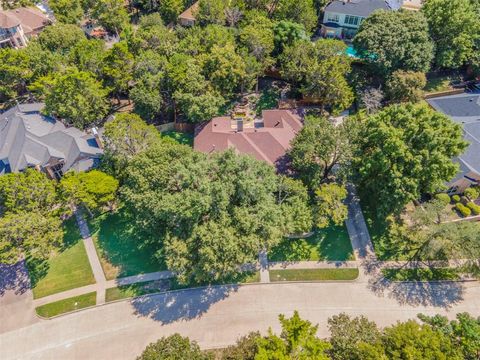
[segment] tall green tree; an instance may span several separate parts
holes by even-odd
[[[46,27],[39,35],[38,39],[43,48],[48,50],[52,52],[57,52],[63,54],[67,53],[79,42],[87,38],[81,28],[73,24],[65,24],[59,23],[54,25]]]
[[[49,0],[49,6],[55,14],[55,19],[63,23],[71,24],[75,24],[79,23],[83,16],[83,9],[81,4],[81,0]]]
[[[45,111],[49,114],[56,116],[77,127],[82,129],[101,121],[106,115],[109,108],[107,98],[108,91],[103,88],[101,83],[98,81],[89,73],[73,69],[64,74],[57,75],[51,83],[46,85],[44,89],[45,99]]]
[[[283,53],[280,58],[280,70],[283,77],[293,83],[305,97],[309,97],[320,102],[321,109],[327,109],[334,113],[348,108],[351,104],[353,100],[353,93],[348,84],[345,76],[350,72],[350,60],[346,54],[346,45],[340,41],[329,39],[322,39],[315,42],[305,41],[297,41],[292,46],[285,48]]]
[[[315,200],[314,211],[313,209],[315,223],[317,227],[322,228],[326,227],[332,224],[339,226],[348,218],[348,209],[344,202],[347,196],[347,191],[344,186],[333,183],[328,184],[323,184],[315,190]]]
[[[330,359],[326,352],[330,349],[330,344],[316,337],[318,325],[314,326],[310,321],[301,319],[296,310],[291,318],[286,318],[284,315],[280,315],[279,318],[282,328],[280,336],[275,335],[270,328],[268,337],[258,339],[258,352],[254,359],[258,360],[309,359],[326,360]]]
[[[110,88],[119,100],[121,94],[126,94],[128,91],[133,77],[134,57],[130,52],[127,44],[125,41],[121,41],[108,50],[104,59],[104,65],[103,72],[106,82],[106,86]]]
[[[423,72],[427,72],[434,57],[434,45],[431,40],[429,34],[427,21],[421,12],[410,11],[406,10],[394,11],[385,11],[376,11],[363,21],[358,32],[353,40],[353,44],[360,57],[365,61],[373,65],[380,75],[386,76],[396,70]]]
[[[0,203],[4,211],[11,212],[30,212],[51,213],[59,203],[56,192],[55,182],[47,178],[47,176],[43,173],[30,168],[21,173],[14,173],[6,174],[0,177]]]
[[[446,182],[452,179],[458,171],[457,165],[452,162],[452,158],[462,153],[467,145],[463,138],[461,127],[453,122],[446,116],[431,109],[425,105],[416,105],[409,104],[390,106],[366,119],[362,125],[357,137],[356,154],[353,164],[356,174],[357,181],[363,193],[370,201],[374,202],[379,214],[386,215],[400,212],[408,202],[419,198],[422,194],[435,192],[444,187]]]
[[[105,144],[105,156],[114,162],[114,168],[116,173],[123,169],[133,157],[145,151],[150,147],[156,144],[160,138],[160,134],[156,128],[152,125],[147,125],[137,114],[119,113],[112,121],[105,123],[105,130],[103,136]]]
[[[111,205],[115,199],[115,195],[119,185],[118,180],[109,175],[97,170],[92,170],[88,172],[69,172],[63,176],[59,184],[61,193],[64,200],[69,206],[72,211],[81,206],[85,206],[89,212],[96,211],[107,205]]]
[[[25,52],[10,48],[3,49],[0,49],[0,100],[3,101],[14,99],[23,94],[26,89],[26,86],[32,76],[32,71],[29,67],[29,60]]]
[[[125,4],[124,0],[96,0],[93,4],[91,11],[91,16],[101,25],[107,30],[116,34],[119,35],[124,28],[128,25],[129,21],[129,17],[127,12],[125,8]]]
[[[450,338],[426,325],[419,325],[416,321],[410,320],[384,329],[382,340],[387,358],[392,359],[445,359],[459,360],[463,358],[458,348],[456,348]]]
[[[352,157],[352,153],[354,144],[352,140],[355,132],[356,124],[354,119],[347,120],[341,124],[337,126],[324,117],[310,116],[305,117],[305,124],[292,142],[292,146],[289,155],[291,159],[291,163],[299,178],[312,190],[316,189],[320,184],[328,181],[334,178],[334,168],[348,165]]]
[[[61,221],[59,217],[49,216],[36,211],[19,211],[15,212],[10,212],[0,217],[0,263],[7,264],[13,264],[21,260],[25,257],[31,257],[37,259],[46,259],[54,249],[60,246],[63,237],[63,233],[61,227]]]
[[[286,20],[301,24],[302,24],[308,33],[313,32],[318,22],[318,17],[315,9],[313,0],[301,0],[297,1],[291,0],[280,0],[273,2],[270,6],[270,10],[273,14],[274,18],[278,20]]]
[[[480,28],[477,9],[475,6],[475,1],[465,0],[427,0],[422,8],[422,11],[427,19],[431,36],[436,46],[436,51],[435,62],[437,66],[449,68],[458,68],[465,64],[470,63],[475,57],[475,53],[479,50]]]
[[[207,354],[203,353],[197,343],[189,340],[189,338],[180,336],[182,335],[177,333],[167,337],[163,337],[157,341],[148,345],[139,357],[137,357],[137,360],[188,360],[212,360],[213,358]]]
[[[357,360],[364,359],[362,356],[362,348],[364,344],[373,345],[378,344],[381,339],[381,333],[374,322],[370,321],[365,317],[363,316],[352,318],[343,312],[328,319],[328,325],[330,333],[330,342],[332,346],[331,352],[333,360]]]
[[[226,2],[222,1],[212,0],[199,0],[199,3],[197,13],[195,14],[196,20],[201,25],[213,24],[224,25],[226,20],[225,11],[227,7]]]
[[[418,72],[396,70],[387,81],[386,85],[388,94],[391,100],[399,102],[419,102],[423,97],[423,90],[427,83],[425,74]]]
[[[282,53],[284,48],[293,45],[296,41],[301,40],[308,40],[308,36],[306,34],[305,27],[301,24],[295,23],[291,21],[285,20],[280,21],[276,22],[273,29],[274,33],[275,52],[278,54]]]
[[[292,231],[307,232],[312,226],[302,217],[290,215],[300,208],[309,208],[301,203],[306,201],[307,197],[305,189],[285,182],[275,174],[273,167],[246,156],[237,156],[231,151],[208,157],[185,146],[163,142],[133,159],[127,169],[125,183],[121,191],[126,208],[135,218],[146,234],[145,238],[162,250],[169,268],[177,272],[180,282],[199,283],[224,279],[237,275],[242,264],[255,261],[259,250],[277,245],[284,236]]]

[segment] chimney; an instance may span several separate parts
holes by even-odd
[[[237,122],[237,132],[243,132],[243,119],[238,119]]]

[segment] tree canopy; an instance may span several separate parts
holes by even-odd
[[[416,105],[408,104],[390,106],[368,117],[362,122],[356,142],[353,166],[358,184],[365,197],[374,204],[379,214],[386,215],[401,211],[408,202],[419,198],[422,194],[433,193],[445,187],[445,183],[453,178],[458,170],[458,165],[452,162],[452,158],[462,153],[468,144],[463,140],[462,128],[453,122],[446,116],[431,109],[425,105]]]
[[[247,156],[237,156],[231,151],[208,157],[185,146],[163,141],[158,145],[132,159],[127,169],[125,183],[121,190],[126,207],[147,234],[148,241],[153,241],[159,250],[163,247],[163,252],[170,269],[177,272],[180,281],[198,283],[227,278],[237,274],[240,265],[256,260],[259,250],[277,245],[286,234],[306,232],[311,228],[311,214],[308,206],[306,189],[297,181],[277,176],[271,166]]]
[[[372,64],[379,71],[385,76],[396,70],[415,71],[425,72],[429,70],[434,54],[434,45],[431,40],[428,32],[429,28],[426,20],[422,13],[408,10],[390,11],[386,11],[381,10],[373,13],[363,21],[358,32],[353,40],[353,44],[359,56],[365,61]]]

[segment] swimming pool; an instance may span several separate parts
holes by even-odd
[[[347,47],[346,54],[349,56],[354,58],[358,58],[358,54],[357,53],[351,44]]]

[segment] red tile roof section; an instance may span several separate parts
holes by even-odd
[[[213,119],[207,123],[197,126],[195,133],[194,146],[195,150],[207,153],[222,151],[233,148],[239,153],[251,155],[260,160],[266,161],[271,164],[277,164],[290,148],[290,143],[297,133],[303,126],[301,119],[289,110],[266,110],[262,112],[264,127],[254,128],[246,128],[241,132],[236,132],[231,126],[231,117],[218,117]]]

